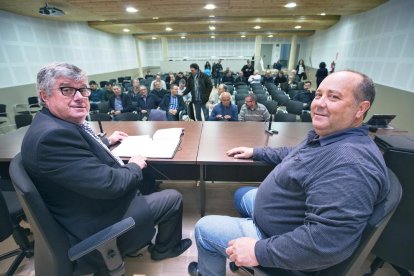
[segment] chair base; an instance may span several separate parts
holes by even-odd
[[[0,261],[16,256],[17,256],[5,274],[5,276],[12,276],[15,272],[23,260],[26,256],[26,252],[20,249],[16,249],[14,250],[9,252],[2,255],[0,255]]]

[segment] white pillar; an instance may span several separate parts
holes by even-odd
[[[140,41],[138,38],[135,38],[135,43],[137,56],[138,72],[138,77],[144,77],[143,68],[142,64],[141,53],[139,45]]]
[[[293,35],[291,40],[291,44],[289,60],[288,69],[289,71],[295,68],[295,60],[297,49],[297,35]]]
[[[262,36],[259,35],[255,37],[255,51],[254,55],[255,59],[255,64],[254,69],[256,69],[261,70],[260,63],[261,56],[261,52]]]
[[[162,61],[168,61],[168,43],[167,38],[163,37],[162,39],[161,37],[162,47]]]

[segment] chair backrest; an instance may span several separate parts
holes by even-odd
[[[20,203],[22,206],[34,234],[35,246],[35,270],[37,275],[72,275],[73,271],[73,266],[68,257],[69,242],[61,227],[57,223],[49,211],[44,202],[30,178],[27,174],[23,166],[21,155],[20,153],[13,158],[10,165],[9,172]]]
[[[23,103],[21,104],[15,104],[14,106],[14,110],[15,114],[30,114],[29,108],[27,104],[23,104]]]
[[[409,270],[414,270],[414,236],[412,233],[414,226],[414,218],[413,214],[414,204],[414,150],[390,148],[384,153],[384,158],[387,165],[397,176],[404,192],[400,203],[381,236],[372,251],[374,255],[390,263]]]
[[[4,104],[0,104],[0,117],[6,117],[7,119],[7,114],[6,110],[7,106]]]
[[[239,93],[235,94],[235,100],[236,102],[242,100],[244,101],[245,97],[249,95],[250,94],[246,92],[242,93],[238,92]]]
[[[275,114],[277,109],[278,104],[277,101],[271,100],[267,100],[269,101],[265,101],[263,104],[267,109],[270,114]]]
[[[288,113],[282,112],[284,111],[280,111],[275,114],[274,119],[275,122],[296,122],[296,115]]]
[[[126,113],[122,113],[118,115],[114,116],[114,121],[138,121],[140,119],[140,115],[136,113],[128,112]]]
[[[242,107],[245,103],[245,102],[244,98],[243,100],[237,100],[236,103],[238,110],[239,114]]]
[[[308,112],[303,112],[300,116],[302,122],[312,122],[311,114]]]
[[[92,112],[91,114],[90,112],[90,120],[93,121],[112,121],[112,117],[109,114],[105,113],[96,113]]]
[[[149,121],[167,121],[167,118],[166,111],[157,109],[151,109],[149,113],[148,120]]]
[[[280,106],[286,106],[286,105],[289,101],[290,100],[288,96],[283,93],[277,93],[273,95],[272,94],[272,98],[278,102]]]
[[[299,101],[291,100],[286,103],[286,108],[287,112],[293,114],[297,115],[301,115],[303,110],[303,103]]]
[[[18,128],[26,126],[31,124],[33,118],[32,115],[28,114],[19,114],[15,115],[15,121],[17,130]]]
[[[39,106],[39,101],[37,96],[31,96],[33,97],[28,97],[28,102],[29,106],[31,106],[35,105]]]
[[[268,96],[265,94],[258,94],[256,95],[257,99],[257,102],[262,103],[262,104],[268,100]]]
[[[98,106],[99,113],[108,113],[110,111],[109,108],[110,110],[109,106],[109,102],[107,101],[102,101],[97,104]]]
[[[365,261],[384,229],[399,204],[402,194],[401,184],[395,174],[388,168],[388,176],[390,183],[390,192],[384,200],[375,206],[373,212],[363,232],[359,245],[352,255],[346,260],[332,267],[319,272],[318,276],[342,275],[351,276],[364,274],[360,271]]]

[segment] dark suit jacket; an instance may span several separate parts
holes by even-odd
[[[201,100],[202,104],[206,104],[209,99],[211,91],[213,86],[211,82],[211,79],[205,74],[199,71],[198,76],[198,80],[200,95]],[[195,89],[194,79],[194,75],[191,75],[187,83],[187,88],[183,91],[183,95],[186,95],[191,92],[192,98],[192,102],[193,104],[196,100]]]
[[[133,106],[130,98],[127,94],[121,93],[121,98],[123,109],[121,112],[122,113],[135,111]],[[109,100],[109,106],[111,110],[115,110],[115,95],[113,95]]]
[[[170,102],[171,98],[171,93],[168,93],[170,94],[165,95],[162,101],[159,106],[161,108],[159,109],[165,110],[170,116],[174,116],[168,113],[169,109]],[[186,105],[185,104],[182,96],[181,95],[177,95],[178,104],[177,113],[175,116],[175,117],[178,121],[179,112],[186,109]],[[167,116],[168,118],[168,115]]]
[[[151,93],[149,93],[146,98],[146,102],[141,96],[138,98],[137,106],[137,110],[140,112],[143,110],[149,110],[158,108],[159,105],[161,101],[157,96]]]
[[[143,177],[140,167],[133,163],[122,166],[92,137],[78,125],[56,118],[45,107],[41,112],[37,113],[23,140],[21,150],[24,166],[52,214],[65,231],[71,245],[128,216],[132,216],[136,224],[130,232],[118,239],[118,245],[123,253],[125,254],[142,247],[150,241],[154,233],[154,224],[152,215],[145,198],[137,193]],[[93,255],[89,257],[88,262],[97,265],[103,261]],[[107,138],[103,141],[108,144]]]

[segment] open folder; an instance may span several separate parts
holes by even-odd
[[[149,135],[133,136],[129,136],[121,142],[121,144],[112,151],[113,154],[122,157],[129,157],[133,156],[138,155],[144,156],[150,158],[173,158],[178,147],[179,147],[184,128],[169,128],[167,129],[160,129],[155,132],[151,139]]]

